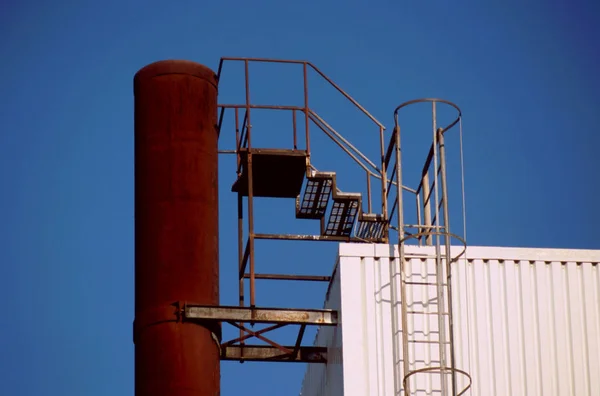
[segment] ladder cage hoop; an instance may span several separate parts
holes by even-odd
[[[453,127],[459,122],[462,117],[462,112],[459,106],[452,102],[447,100],[436,98],[421,98],[405,102],[397,106],[394,111],[394,115],[395,125],[398,126],[399,124],[398,116],[400,110],[408,106],[419,103],[439,103],[448,105],[456,109],[458,113],[456,118],[449,124],[445,127],[442,128],[443,132],[444,133],[449,130]]]
[[[417,374],[428,373],[433,372],[438,373],[450,372],[454,374],[459,374],[463,375],[468,379],[469,383],[459,392],[453,396],[459,396],[463,395],[471,388],[472,384],[472,377],[466,371],[459,369],[449,367],[441,366],[436,367],[428,367],[414,370],[403,377],[403,388],[406,389],[407,382],[409,378]]]
[[[466,252],[467,247],[467,243],[465,239],[455,234],[449,232],[443,231],[437,231],[431,230],[433,231],[426,231],[412,234],[405,237],[399,240],[399,244],[404,244],[407,240],[412,239],[416,239],[420,237],[431,235],[444,236],[450,237],[458,240],[462,245],[462,250],[455,256],[451,258],[450,263],[453,263],[457,261],[462,257],[463,257]],[[450,252],[446,252],[445,251],[446,255]]]

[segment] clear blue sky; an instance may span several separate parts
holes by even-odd
[[[4,305],[0,328],[0,381],[3,395],[133,395],[133,100],[132,79],[136,70],[153,61],[170,58],[191,59],[216,69],[220,56],[251,56],[311,60],[362,103],[391,130],[393,108],[402,101],[425,96],[439,96],[460,104],[464,114],[469,244],[486,245],[581,248],[600,248],[597,171],[600,167],[598,121],[600,98],[599,2],[578,0],[558,5],[543,0],[491,2],[473,1],[353,1],[255,2],[146,1],[60,2],[7,0],[0,7],[0,89],[0,178],[1,182],[0,299]],[[223,363],[222,368],[222,395],[293,395],[298,393],[305,368],[301,365]],[[329,274],[334,261],[335,247],[271,242],[258,244],[257,265],[266,272]],[[227,157],[221,165],[221,301],[226,304],[235,304],[235,196],[228,192],[235,175]],[[352,141],[376,144],[376,131],[351,120],[355,117],[318,85],[311,92],[320,114]],[[259,304],[318,308],[324,299],[322,286],[259,284]],[[262,230],[314,230],[313,224],[293,222],[293,201],[258,209],[273,211]],[[424,157],[428,128],[405,134],[407,154],[407,172],[417,169]],[[289,95],[277,81],[283,74],[258,73],[256,93]],[[222,101],[235,100],[234,79],[221,92]],[[261,132],[267,141],[286,130],[265,125]],[[341,156],[336,152],[320,159],[332,170]],[[230,143],[232,130],[227,130],[221,136]]]

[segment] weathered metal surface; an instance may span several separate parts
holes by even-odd
[[[320,276],[304,275],[282,274],[255,274],[255,279],[272,280],[278,280],[301,281],[305,281],[328,282],[331,280],[331,276]],[[247,273],[243,275],[246,279],[250,277],[250,274]]]
[[[253,197],[296,198],[300,193],[306,172],[307,160],[307,151],[297,150],[271,149],[243,149],[239,151],[242,167],[242,173],[232,187],[232,192],[237,192],[245,196],[249,196],[249,176],[250,156],[247,154],[251,153],[252,158],[253,186]]]
[[[178,309],[172,306],[178,300],[218,305],[218,261],[217,116],[217,88],[214,72],[203,66],[189,61],[160,61],[144,67],[134,76],[135,114],[135,333],[135,396],[163,396],[218,395],[220,375],[218,343],[213,339],[220,331],[217,323],[205,325],[182,322]]]
[[[286,354],[276,347],[260,345],[247,345],[243,346],[228,346],[223,348],[221,354],[221,360],[249,361],[268,362],[272,361],[283,362],[306,363],[327,363],[327,347],[300,347],[296,354]],[[287,346],[286,348],[293,350],[295,346]]]
[[[186,305],[184,313],[186,319],[196,319],[220,321],[232,321],[243,322],[266,323],[303,324],[324,325],[337,325],[337,312],[333,310],[313,310],[309,309],[303,310],[296,309],[266,308],[235,307],[221,306],[217,307],[211,306]]]
[[[310,241],[318,241],[341,242],[346,242],[361,243],[370,242],[356,237],[348,236],[340,236],[318,235],[294,234],[272,234],[258,233],[254,235],[255,239],[285,240]]]

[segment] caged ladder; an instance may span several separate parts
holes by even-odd
[[[394,392],[399,395],[402,388],[404,396],[423,393],[458,396],[465,394],[471,386],[471,376],[466,372],[456,367],[454,347],[454,328],[452,306],[452,281],[451,264],[462,258],[466,250],[466,242],[463,238],[450,232],[448,196],[445,133],[458,124],[460,128],[461,147],[460,151],[462,164],[462,136],[461,111],[455,104],[441,99],[418,99],[398,105],[394,113],[395,126],[386,157],[386,161],[395,161],[395,169],[391,181],[396,176],[396,198],[391,210],[403,207],[403,192],[412,194],[415,200],[417,224],[405,224],[403,210],[398,210],[396,226],[390,226],[398,231],[397,265],[392,264],[390,270],[391,302],[395,374]],[[403,186],[402,181],[399,111],[416,103],[430,103],[432,111],[432,141],[416,190]],[[459,115],[446,127],[438,127],[437,109],[439,104],[453,107]],[[405,254],[405,246],[411,242],[418,242],[419,246],[431,246],[428,252],[434,251],[415,260]],[[463,244],[463,248],[456,254],[456,247],[451,248],[451,239]],[[463,190],[463,220],[464,216],[464,194]],[[397,307],[401,306],[399,319]],[[401,337],[401,349],[398,344]]]

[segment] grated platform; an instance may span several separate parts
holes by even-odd
[[[300,201],[299,196],[296,201],[296,217],[303,219],[321,219],[325,214],[330,196],[332,191],[333,179],[334,174],[330,173],[319,172],[307,178],[307,182],[301,202]]]
[[[359,207],[361,196],[360,194],[342,193],[334,194],[333,204],[327,225],[324,231],[324,235],[331,236],[351,236],[351,235]]]

